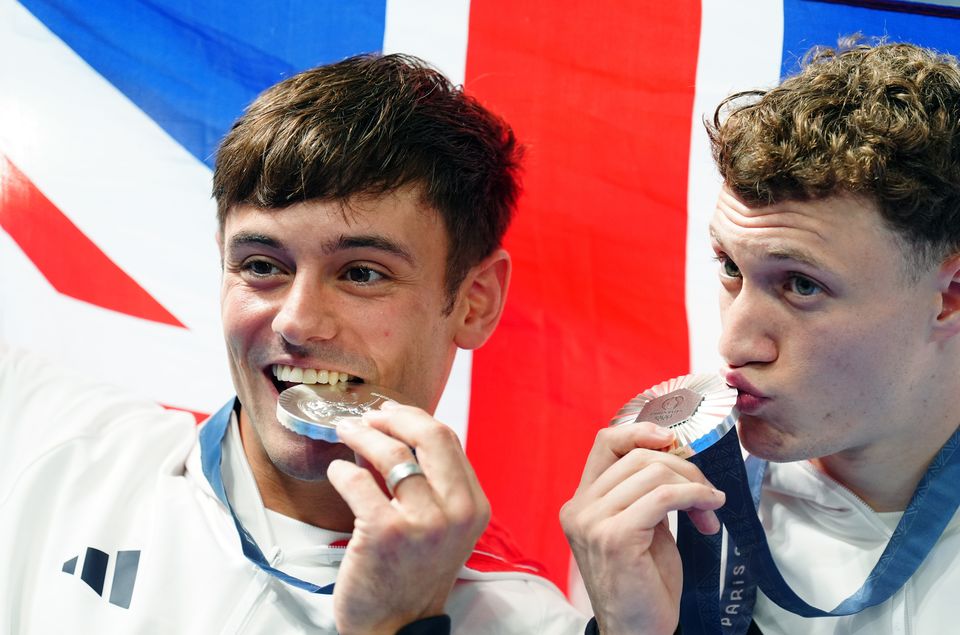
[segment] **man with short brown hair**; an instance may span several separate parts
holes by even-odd
[[[472,350],[484,344],[500,318],[509,282],[510,257],[500,244],[517,200],[519,148],[508,125],[418,59],[399,55],[361,56],[301,73],[269,89],[255,101],[222,142],[214,175],[222,262],[221,309],[230,367],[237,395],[196,431],[191,417],[125,396],[12,350],[0,353],[0,428],[5,439],[0,467],[0,537],[6,574],[0,578],[0,620],[18,632],[74,632],[427,634],[448,632],[581,633],[586,622],[533,565],[510,551],[505,534],[485,534],[490,507],[454,432],[432,417],[458,347]],[[279,393],[303,385],[325,384],[343,392],[365,386],[400,399],[339,424],[336,443],[299,433],[277,419]]]

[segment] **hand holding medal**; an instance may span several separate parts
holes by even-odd
[[[282,393],[278,408],[278,419],[287,427],[305,436],[350,446],[365,467],[341,460],[331,461],[326,476],[355,516],[354,530],[338,574],[333,594],[336,622],[341,633],[395,632],[405,624],[444,613],[444,605],[459,571],[489,520],[489,505],[455,433],[421,409],[397,403],[395,394],[364,384],[330,389],[305,386],[295,394]]]
[[[330,464],[326,476],[355,515],[354,529],[334,589],[336,621],[341,633],[393,632],[417,619],[444,614],[444,604],[460,569],[489,520],[489,505],[454,431],[418,408],[401,404],[406,399],[388,389],[368,384],[339,384],[335,386],[297,385],[282,392],[277,405],[277,419],[288,429],[315,440],[348,445],[356,453],[358,465],[337,459]]]
[[[611,426],[638,421],[650,421],[673,432],[675,440],[669,451],[683,458],[688,458],[708,448],[734,427],[738,416],[736,410],[737,390],[729,387],[718,375],[699,374],[682,376],[665,381],[642,392],[622,407],[610,422]]]
[[[655,386],[629,401],[614,417],[610,426],[600,431],[589,456],[577,492],[561,511],[561,522],[574,553],[602,631],[622,633],[673,633],[678,621],[682,577],[680,556],[667,522],[667,513],[684,509],[701,533],[714,534],[721,528],[714,511],[726,501],[723,493],[716,490],[695,465],[684,458],[702,450],[734,426],[736,391],[727,387],[718,376],[681,377]]]
[[[379,409],[382,404],[389,400],[404,403],[404,399],[395,393],[379,386],[368,384],[340,383],[336,384],[299,384],[285,390],[279,396],[276,413],[278,421],[286,428],[302,436],[331,443],[340,442],[336,427],[346,418],[359,417],[371,410]]]

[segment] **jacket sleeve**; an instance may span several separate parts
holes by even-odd
[[[134,395],[110,385],[93,381],[83,374],[35,352],[11,348],[0,342],[0,450],[0,501],[22,471],[40,456],[70,440],[104,433],[122,426],[133,428],[149,416],[156,418],[157,411],[166,412],[156,402],[144,396]],[[136,372],[134,367],[117,372]]]

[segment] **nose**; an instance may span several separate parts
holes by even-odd
[[[315,281],[304,275],[297,275],[292,283],[285,289],[279,308],[272,322],[272,330],[290,344],[300,346],[316,341],[329,340],[336,336],[338,329],[338,321],[336,313],[336,304],[320,282]]]
[[[721,291],[720,310],[722,330],[719,346],[719,351],[723,359],[729,367],[736,368],[752,364],[770,363],[777,359],[778,353],[775,319],[775,307],[770,304],[773,300],[764,296],[761,291],[744,285],[738,292]]]

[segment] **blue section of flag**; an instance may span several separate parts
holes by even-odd
[[[960,51],[960,19],[909,12],[909,3],[903,3],[904,10],[897,11],[868,8],[818,0],[784,0],[784,35],[781,71],[781,77],[799,71],[799,62],[807,51],[814,46],[836,46],[840,37],[860,33],[867,37],[885,37],[891,41],[904,41],[936,49],[941,52],[957,55]]]
[[[300,70],[358,53],[382,50],[385,21],[385,0],[290,0],[280,3],[251,0],[125,0],[20,0],[22,4],[51,30],[197,158],[211,167],[217,144],[244,107],[264,88]]]

